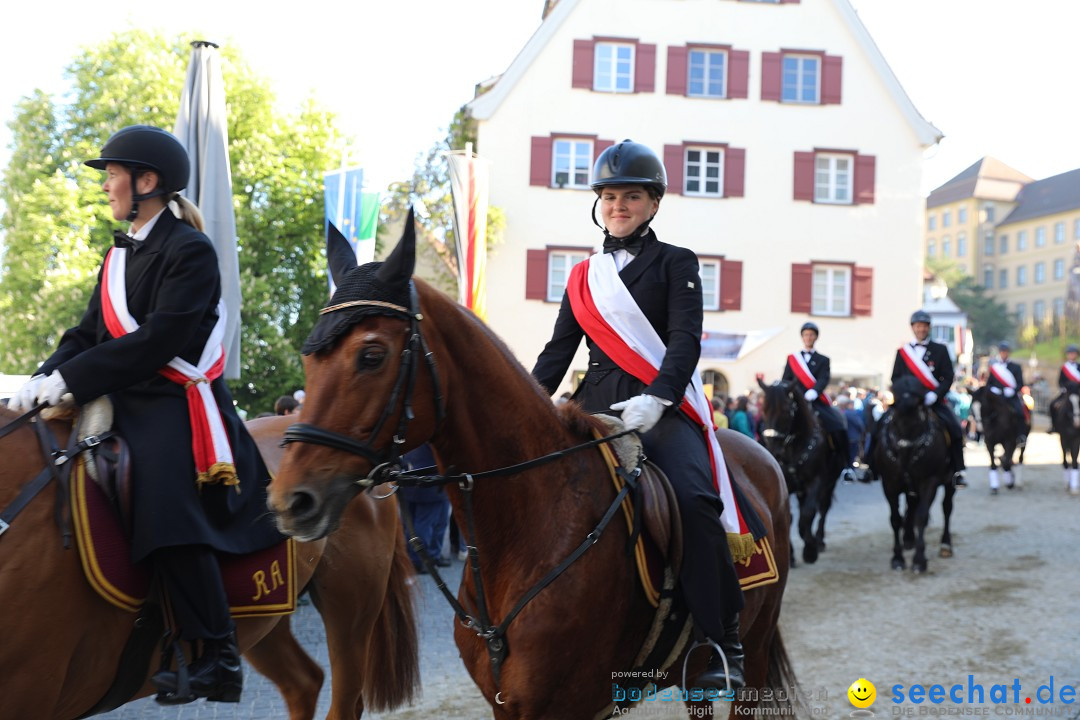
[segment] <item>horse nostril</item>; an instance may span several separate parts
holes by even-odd
[[[317,514],[318,504],[316,497],[308,491],[304,490],[296,490],[291,495],[288,509],[288,513],[294,520],[299,521],[305,520]]]

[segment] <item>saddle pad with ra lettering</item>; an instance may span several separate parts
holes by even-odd
[[[132,564],[130,560],[130,544],[115,513],[104,493],[87,475],[81,456],[71,471],[71,503],[73,523],[81,562],[88,581],[95,591],[110,603],[130,612],[137,612],[149,594],[151,575],[148,563]],[[297,590],[295,541],[291,539],[247,556],[217,553],[232,616],[245,617],[287,614],[295,611]]]

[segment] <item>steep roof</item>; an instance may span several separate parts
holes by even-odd
[[[569,16],[582,0],[545,0],[543,22],[505,72],[489,91],[471,101],[468,106],[473,117],[479,120],[485,120],[491,117],[550,40],[561,23]],[[830,0],[835,7],[860,47],[866,54],[872,66],[923,147],[928,147],[938,142],[944,136],[939,130],[921,116],[893,73],[884,57],[848,0]]]
[[[1033,181],[1030,177],[992,157],[986,156],[964,170],[931,192],[927,199],[927,209],[969,198],[974,198],[1010,202],[1014,201],[1024,185]]]
[[[1073,210],[1080,209],[1080,168],[1025,185],[1019,194],[1017,206],[1011,212],[999,225],[1006,225]]]

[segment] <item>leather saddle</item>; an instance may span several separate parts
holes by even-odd
[[[131,458],[129,446],[124,439],[112,431],[113,419],[113,406],[108,397],[104,396],[88,403],[81,408],[74,430],[77,440],[87,443],[88,448],[85,452],[87,472],[103,492],[119,518],[126,535],[130,537],[132,526],[132,492]]]

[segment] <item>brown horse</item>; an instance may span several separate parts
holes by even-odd
[[[92,708],[110,687],[135,616],[110,604],[93,591],[84,576],[77,549],[64,550],[54,517],[57,489],[53,481],[31,501],[0,538],[0,592],[4,609],[0,622],[0,677],[4,678],[1,719],[50,718],[65,720],[79,717]],[[365,706],[390,709],[410,700],[418,684],[417,645],[408,578],[412,572],[394,504],[362,499],[351,505],[342,519],[342,529],[330,540],[300,544],[297,549],[297,581],[308,587],[327,628],[333,688],[329,718],[359,718]],[[291,635],[288,615],[237,620],[241,649],[252,666],[275,683],[285,699],[292,720],[313,719],[324,673]],[[27,425],[0,439],[5,461],[0,468],[0,508],[7,508],[25,483],[38,475],[44,462],[36,433]],[[281,435],[294,418],[274,417],[249,425],[271,469],[279,464]],[[72,430],[70,422],[48,422],[61,445]],[[17,416],[0,407],[0,428]],[[153,687],[146,681],[136,697],[153,694]],[[156,668],[158,655],[155,651],[146,675]]]
[[[331,346],[305,357],[306,393],[303,421],[287,451],[270,489],[270,502],[284,531],[309,541],[331,532],[345,509],[369,479],[385,478],[400,451],[431,442],[440,468],[477,474],[570,448],[590,438],[598,423],[569,403],[558,409],[507,349],[475,316],[420,280],[412,281],[414,238],[411,218],[403,238],[387,262],[349,269],[331,263],[338,287],[371,288],[373,295],[353,298],[342,308],[374,308],[330,327]],[[589,449],[513,475],[448,486],[455,519],[466,528],[469,504],[475,524],[469,538],[478,558],[479,577],[467,566],[458,594],[458,602],[497,623],[513,617],[503,636],[494,637],[507,651],[497,679],[488,655],[490,645],[474,630],[459,624],[454,637],[467,668],[499,720],[514,718],[592,719],[611,712],[614,673],[631,670],[655,612],[636,585],[635,571],[627,555],[628,531],[624,523],[613,523],[584,554],[513,616],[512,608],[581,545],[616,497],[600,453]],[[748,688],[791,688],[794,682],[777,626],[789,555],[787,495],[779,467],[760,446],[736,433],[724,432],[720,441],[733,475],[767,524],[780,574],[779,583],[749,591],[741,618]],[[667,686],[681,679],[682,659],[664,665]],[[700,672],[709,653],[699,650],[691,660]],[[385,300],[386,296],[412,298],[409,309]]]

